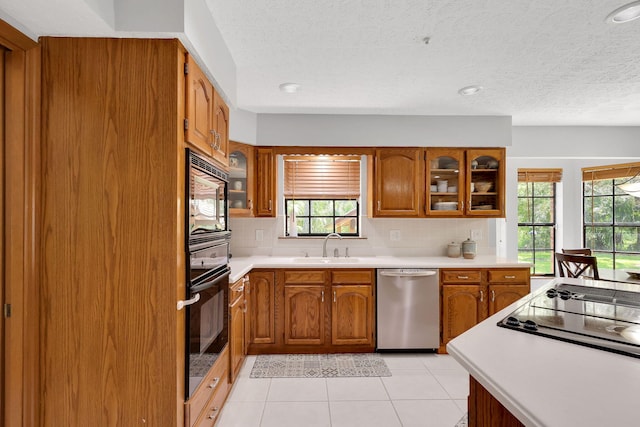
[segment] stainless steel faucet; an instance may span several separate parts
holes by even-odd
[[[325,258],[327,257],[327,250],[326,252],[327,241],[332,237],[337,237],[342,240],[342,236],[337,233],[329,233],[325,238],[323,244],[323,248],[322,257]]]

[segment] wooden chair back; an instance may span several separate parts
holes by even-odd
[[[597,265],[597,258],[594,256],[560,253],[555,254],[560,277],[567,277],[574,278],[583,276],[587,276],[597,280],[599,276]]]
[[[591,256],[592,252],[590,248],[581,248],[577,249],[562,249],[562,253],[567,254],[584,255]]]

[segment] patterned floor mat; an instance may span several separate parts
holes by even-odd
[[[296,354],[274,355],[258,355],[250,374],[250,378],[299,377],[305,378],[346,377],[386,377],[392,375],[383,358],[377,353],[352,354]]]

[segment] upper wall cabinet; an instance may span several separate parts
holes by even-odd
[[[185,138],[187,142],[202,153],[216,160],[226,168],[228,164],[228,141],[229,109],[206,76],[190,55],[187,55],[187,65],[185,70],[187,83],[186,96]]]
[[[275,155],[272,148],[256,148],[256,173],[255,182],[256,186],[255,197],[255,215],[259,217],[276,217],[276,172]]]
[[[464,150],[452,148],[435,148],[426,150],[426,167],[427,173],[426,192],[427,196],[426,211],[427,216],[459,216],[464,213],[465,187],[465,162]]]
[[[504,148],[471,149],[461,148],[427,148],[426,150],[417,148],[383,148],[375,151],[373,213],[374,217],[504,217],[504,196],[505,153]]]
[[[426,215],[430,217],[458,217],[462,216],[485,217],[504,217],[504,166],[505,154],[503,148],[485,149],[441,148],[427,149],[426,162],[427,173],[426,192],[427,196]]]
[[[465,215],[477,217],[505,217],[505,151],[503,147],[494,149],[471,149],[466,151],[466,190],[468,195],[466,203]]]
[[[424,191],[424,150],[420,148],[385,148],[375,150],[374,177],[375,184],[374,191],[374,216],[381,217],[417,217],[424,216],[422,209],[422,202]]]
[[[214,90],[213,119],[214,141],[212,149],[214,158],[224,165],[228,165],[229,157],[229,109],[220,94]]]
[[[229,142],[229,188],[228,192],[229,202],[229,212],[231,217],[249,217],[253,216],[254,187],[254,160],[255,152],[253,146],[232,141]]]

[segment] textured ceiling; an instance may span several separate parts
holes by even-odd
[[[237,107],[259,113],[389,114],[426,115],[510,115],[515,125],[640,125],[640,20],[616,25],[604,22],[609,13],[629,0],[298,0],[206,0],[237,66]],[[483,86],[484,90],[474,96],[460,97],[457,89],[472,84]],[[289,94],[279,91],[278,86],[286,81],[301,84],[299,93]],[[432,38],[428,46],[422,41],[425,36]]]

